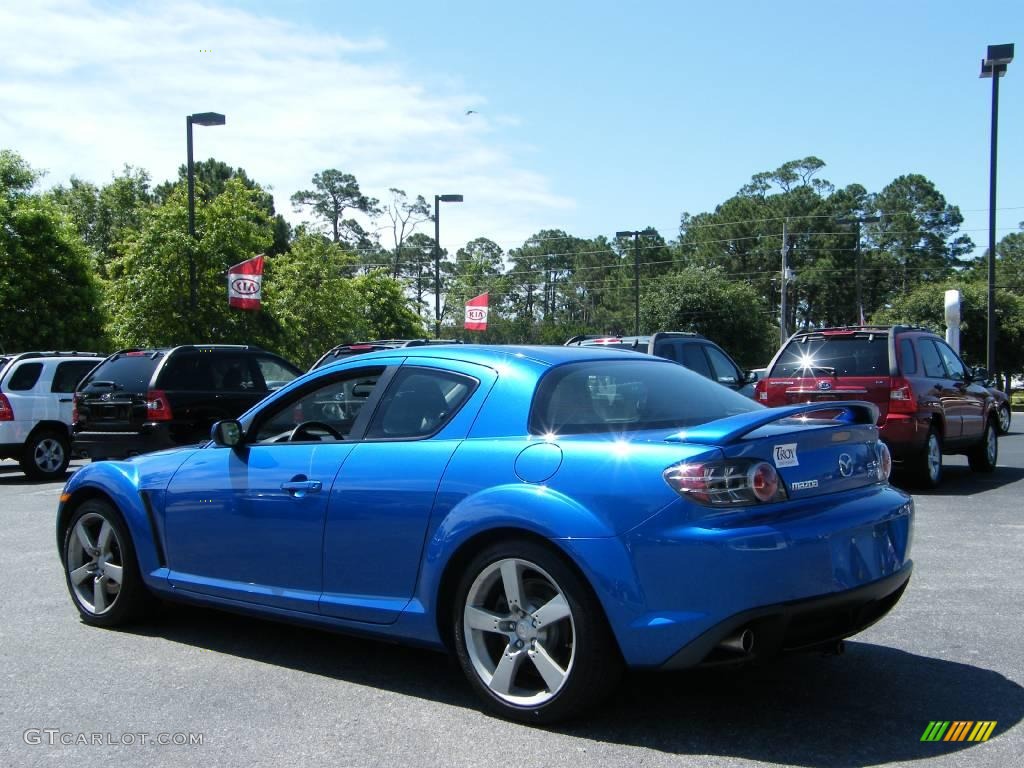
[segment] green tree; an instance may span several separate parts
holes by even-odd
[[[33,194],[32,189],[40,176],[15,152],[3,149],[0,153],[0,276],[0,346],[9,351],[52,348],[69,349],[99,348],[103,346],[101,299],[99,287],[90,267],[88,253],[72,223],[50,197]]]
[[[355,176],[333,169],[327,169],[315,174],[312,179],[313,188],[299,191],[292,195],[291,200],[296,211],[308,208],[318,220],[329,226],[335,244],[344,241],[359,246],[368,240],[366,232],[356,220],[343,218],[346,210],[358,211],[372,218],[380,214],[379,201],[362,193]]]
[[[760,367],[766,364],[776,347],[777,332],[768,313],[766,304],[753,287],[741,280],[731,280],[721,268],[687,267],[673,274],[665,276],[645,287],[641,297],[641,333],[665,329],[698,332],[722,346],[743,366]]]
[[[413,200],[409,200],[405,191],[395,188],[390,188],[391,200],[382,207],[383,214],[392,222],[384,228],[390,231],[393,247],[392,252],[393,260],[392,277],[398,279],[403,273],[403,246],[407,238],[413,234],[419,225],[432,219],[429,205],[421,194]]]
[[[112,339],[120,346],[217,342],[274,344],[279,332],[271,316],[264,312],[253,313],[229,309],[227,300],[226,277],[228,267],[264,251],[272,243],[272,226],[265,209],[259,204],[258,192],[246,187],[239,179],[226,182],[224,191],[210,202],[197,201],[196,216],[198,238],[193,239],[187,233],[187,202],[184,188],[177,187],[164,204],[147,211],[140,232],[127,241],[125,256],[112,266],[106,305],[112,319],[109,328]],[[188,254],[195,260],[198,279],[198,307],[196,313],[189,312]],[[264,281],[272,281],[272,262]]]
[[[362,335],[366,338],[375,339],[398,338],[420,338],[426,335],[422,321],[414,311],[409,308],[401,283],[395,280],[383,269],[377,269],[352,279],[356,299],[357,312],[362,321]]]

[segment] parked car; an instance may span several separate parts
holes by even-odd
[[[281,357],[257,347],[232,345],[187,345],[172,348],[126,349],[109,356],[83,381],[75,395],[73,453],[93,459],[120,458],[209,439],[210,427],[216,420],[238,416],[271,392],[283,386],[302,373],[298,367]]]
[[[658,332],[650,335],[632,336],[583,335],[573,337],[565,342],[566,346],[598,347],[630,350],[654,355],[675,361],[704,376],[749,397],[753,397],[753,388],[757,376],[740,368],[726,351],[712,341],[699,334],[691,332]]]
[[[355,355],[364,354],[369,352],[408,347],[447,344],[463,344],[460,340],[420,338],[422,339],[394,339],[340,344],[327,351],[311,366],[310,371],[326,365],[346,359]]]
[[[896,460],[904,462],[925,487],[937,487],[942,479],[942,454],[966,454],[972,470],[990,472],[995,468],[998,456],[998,412],[992,395],[938,334],[923,328],[904,326],[860,326],[804,331],[794,334],[773,359],[768,376],[756,384],[757,401],[769,406],[837,400],[866,400],[878,406],[880,433]]]
[[[33,479],[57,479],[65,473],[70,460],[70,427],[72,422],[73,394],[80,380],[104,359],[95,352],[54,352],[32,352],[11,356],[0,368],[0,458],[18,459],[24,474]]]
[[[913,499],[885,482],[892,462],[875,425],[877,407],[866,403],[816,403],[769,409],[662,358],[605,349],[466,345],[442,348],[428,346],[370,353],[311,372],[261,402],[240,418],[219,421],[208,444],[84,467],[65,486],[57,514],[57,541],[71,598],[85,623],[112,627],[130,620],[157,596],[454,651],[468,680],[486,706],[502,716],[533,723],[551,722],[599,704],[613,690],[622,666],[670,669],[768,658],[782,651],[829,647],[880,619],[895,605],[909,582]]]

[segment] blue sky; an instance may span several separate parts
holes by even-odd
[[[317,171],[331,166],[354,173],[368,192],[382,198],[393,185],[415,194],[462,192],[467,202],[444,210],[442,244],[451,250],[476,235],[490,235],[509,248],[541,228],[561,228],[584,237],[653,225],[672,238],[682,211],[706,211],[732,194],[754,173],[812,154],[828,163],[822,174],[838,186],[858,181],[874,192],[902,173],[922,172],[965,214],[965,229],[979,246],[986,243],[991,82],[978,79],[979,61],[989,43],[1024,42],[1024,2],[992,2],[980,9],[959,2],[838,3],[528,2],[501,4],[474,2],[349,2],[126,4],[72,0],[21,8],[0,6],[0,83],[0,146],[12,147],[49,172],[48,183],[63,182],[72,174],[102,183],[125,162],[148,168],[157,182],[171,175],[184,154],[183,116],[191,111],[222,110],[229,124],[196,133],[197,158],[214,154],[273,187],[279,209],[298,222],[286,199]],[[1003,235],[1024,219],[1024,47],[1001,83],[999,229]]]

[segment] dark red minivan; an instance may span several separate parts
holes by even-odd
[[[755,400],[768,406],[836,400],[866,400],[878,406],[880,435],[897,461],[902,462],[927,487],[937,487],[942,479],[942,454],[966,454],[973,470],[986,472],[994,470],[998,456],[998,416],[996,402],[981,382],[939,335],[927,329],[907,326],[863,326],[802,331],[793,335],[773,359],[765,377],[756,384]]]

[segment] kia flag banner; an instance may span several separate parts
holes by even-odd
[[[488,292],[484,293],[471,299],[466,303],[464,328],[468,330],[479,331],[487,331],[488,305]]]
[[[261,292],[264,257],[262,254],[230,267],[228,274],[228,294],[230,307],[245,310],[259,310],[261,306]]]

